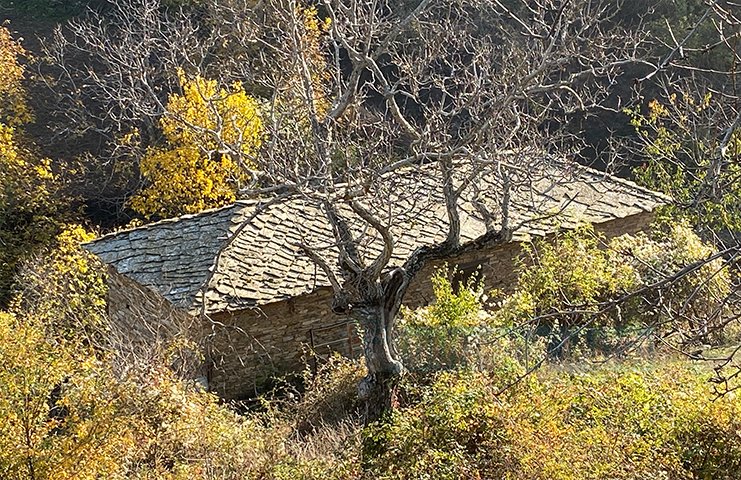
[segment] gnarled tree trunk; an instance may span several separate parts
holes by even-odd
[[[364,278],[363,272],[356,272],[357,277],[347,282],[346,286],[352,286],[351,291],[341,288],[334,282],[336,286],[332,309],[335,313],[348,315],[361,326],[363,333],[363,351],[368,373],[358,385],[358,396],[365,404],[364,420],[367,424],[380,419],[394,406],[395,391],[404,369],[402,362],[394,347],[393,338],[394,321],[400,307],[402,297],[407,288],[409,275],[401,268],[396,268],[382,280]]]
[[[393,334],[394,322],[400,306],[402,298],[408,284],[408,280],[404,270],[400,268],[393,271],[385,280],[379,289],[382,294],[366,303],[352,308],[352,315],[362,327],[364,333],[363,344],[364,354],[368,373],[358,386],[359,398],[365,402],[365,422],[369,423],[381,419],[395,404],[396,387],[404,369],[402,362],[394,347]]]

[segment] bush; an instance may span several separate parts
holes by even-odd
[[[494,478],[531,480],[560,479],[735,478],[741,466],[741,398],[729,393],[713,402],[706,371],[686,362],[659,359],[650,365],[633,362],[583,373],[574,365],[558,369],[548,366],[523,379],[530,364],[526,352],[539,346],[512,331],[518,318],[511,302],[495,316],[481,311],[481,285],[472,282],[455,292],[444,269],[434,274],[436,304],[404,315],[401,347],[415,373],[402,378],[401,404],[386,421],[361,428],[357,411],[356,386],[363,374],[362,362],[334,357],[307,381],[303,395],[262,400],[262,409],[237,413],[212,395],[180,381],[168,367],[151,365],[115,375],[109,357],[78,337],[85,331],[100,332],[98,325],[107,321],[100,303],[105,292],[100,274],[75,245],[85,234],[80,228],[71,228],[57,239],[57,248],[48,250],[46,260],[29,266],[22,282],[26,287],[11,313],[0,313],[0,433],[0,474],[1,478],[304,479],[391,478],[397,479]],[[621,261],[622,274],[641,285],[695,259],[706,257],[711,251],[680,226],[665,236],[639,236],[613,241],[612,248],[598,253],[598,268],[588,269],[587,251],[575,235],[540,258],[539,268],[565,259],[555,249],[567,246],[584,257],[571,274],[576,279],[617,268],[609,263]],[[722,274],[709,267],[676,294],[692,293],[704,302],[726,292]],[[598,299],[610,282],[586,281],[578,288],[564,280],[572,295]],[[535,272],[525,278],[542,280],[535,285],[548,285],[556,272]],[[714,296],[702,297],[706,285]],[[545,297],[550,290],[543,288],[537,294]],[[702,303],[692,313],[700,316]]]
[[[501,394],[485,374],[472,372],[445,372],[438,374],[431,385],[420,387],[424,391],[420,402],[396,411],[388,424],[370,426],[367,430],[366,467],[379,478],[499,478],[524,480],[557,479],[600,479],[633,480],[649,478],[735,478],[741,457],[738,415],[741,401],[732,395],[713,401],[706,383],[708,374],[687,363],[664,361],[657,365],[631,363],[581,374],[546,371],[541,376]]]
[[[483,283],[470,279],[456,291],[449,279],[455,272],[449,272],[446,266],[434,272],[431,280],[435,301],[431,306],[413,310],[403,308],[398,326],[398,347],[407,368],[418,371],[431,371],[467,365],[470,361],[469,354],[477,335],[484,333],[488,316],[482,308]]]
[[[614,347],[609,339],[629,327],[630,319],[617,318],[610,312],[602,311],[601,304],[637,287],[637,278],[631,267],[615,259],[606,249],[601,248],[605,239],[589,226],[557,235],[552,242],[546,240],[525,247],[524,255],[519,260],[519,275],[517,288],[512,294],[504,298],[501,307],[495,314],[498,321],[521,331],[530,331],[548,339],[547,350],[551,355],[562,358],[573,353],[585,342],[593,350],[607,349]]]
[[[335,354],[330,356],[328,362],[319,366],[318,371],[313,375],[310,369],[305,370],[304,379],[305,391],[299,401],[289,406],[299,431],[310,431],[350,419],[359,419],[359,407],[357,395],[357,386],[365,374],[365,367],[362,360],[354,360]]]
[[[82,356],[76,347],[49,339],[43,324],[30,315],[20,317],[0,312],[0,419],[0,477],[10,479],[46,478],[81,479],[107,477],[121,470],[121,458],[133,447],[129,419],[116,410],[116,397],[110,387],[112,378],[95,358]]]
[[[119,457],[119,464],[130,477],[142,479],[241,478],[265,478],[282,457],[284,438],[287,434],[287,426],[273,421],[266,415],[242,416],[220,404],[215,395],[197,390],[182,383],[166,367],[156,371],[144,372],[136,378],[131,377],[121,384],[118,399],[119,414],[129,419],[136,448],[130,450],[127,455]]]
[[[713,247],[703,242],[685,222],[656,227],[651,234],[639,233],[634,236],[626,235],[614,239],[609,245],[616,262],[622,262],[632,269],[640,286],[650,286],[662,281],[688,266],[698,263],[698,268],[665,286],[647,291],[642,297],[642,302],[634,304],[634,308],[624,313],[640,319],[647,325],[655,326],[661,334],[676,330],[680,342],[690,342],[717,343],[721,340],[728,310],[727,297],[731,292],[731,276],[728,265],[723,258],[705,261],[717,252]]]
[[[56,239],[56,246],[25,266],[20,284],[24,287],[13,304],[13,313],[0,313],[0,430],[0,479],[51,478],[69,479],[106,478],[170,479],[347,478],[355,475],[359,450],[357,423],[350,422],[356,396],[355,386],[362,373],[359,363],[335,358],[308,385],[307,393],[298,401],[264,401],[264,410],[238,414],[212,394],[201,391],[191,382],[182,382],[163,358],[161,366],[154,363],[120,365],[121,359],[105,349],[108,320],[105,312],[103,272],[77,244],[89,236],[79,227],[70,227]],[[161,349],[177,348],[179,344],[167,345]]]
[[[722,111],[726,108],[724,95],[715,95],[709,90],[693,88],[678,83],[662,101],[655,99],[649,101],[643,113],[637,108],[624,110],[631,118],[631,123],[639,137],[643,154],[642,165],[633,171],[637,182],[648,188],[668,194],[675,200],[672,204],[663,206],[657,210],[658,217],[670,222],[683,221],[689,222],[696,229],[710,235],[738,231],[741,227],[741,184],[738,180],[741,168],[736,160],[741,152],[741,135],[737,129],[722,144],[721,137],[715,133],[717,128],[723,128]],[[716,172],[714,165],[719,149],[723,149],[721,156],[726,164]]]
[[[17,291],[11,310],[20,316],[29,314],[39,319],[51,337],[82,343],[88,346],[104,347],[104,337],[107,325],[105,269],[98,259],[81,247],[80,243],[94,239],[95,235],[78,225],[68,225],[47,247],[29,259],[21,266],[17,281]]]
[[[30,316],[20,318],[0,312],[0,433],[0,477],[4,479],[52,478],[67,479],[121,478],[152,479],[180,479],[347,478],[355,475],[358,463],[356,429],[338,423],[329,428],[318,428],[309,435],[296,435],[297,420],[312,412],[310,401],[282,411],[271,405],[264,411],[240,415],[221,403],[217,397],[182,382],[166,367],[143,370],[130,369],[126,377],[113,376],[111,366],[77,344],[52,338],[42,323]]]
[[[496,474],[506,470],[504,466],[509,460],[506,450],[498,447],[509,442],[503,428],[502,404],[495,400],[494,391],[483,374],[470,372],[440,372],[430,386],[422,387],[422,400],[409,407],[395,411],[388,423],[371,425],[364,433],[364,451],[367,461],[366,467],[381,478],[440,479],[480,478],[484,469],[493,475],[489,478],[499,478]]]
[[[565,479],[734,478],[741,467],[741,398],[731,393],[714,401],[708,387],[709,373],[687,362],[659,360],[650,365],[633,362],[583,373],[548,367],[512,385],[524,372],[521,338],[494,334],[466,353],[465,364],[455,370],[406,376],[402,382],[402,404],[385,422],[361,428],[356,414],[355,387],[363,372],[360,362],[335,357],[307,382],[307,390],[300,398],[263,401],[263,409],[238,414],[211,395],[179,381],[169,368],[129,369],[127,377],[113,376],[111,366],[85,344],[44,325],[53,318],[46,316],[0,314],[0,457],[0,474],[3,478],[274,479],[332,479],[367,478],[422,479],[493,478],[535,480]],[[427,313],[454,325],[467,325],[493,332],[502,327],[475,311],[470,293],[453,293],[439,276],[443,302]]]
[[[542,241],[527,247],[520,261],[518,285],[514,292],[502,299],[500,309],[493,314],[495,322],[548,339],[547,351],[550,355],[562,358],[577,353],[610,353],[623,350],[652,333],[664,336],[669,332],[679,332],[678,341],[683,344],[700,341],[707,342],[720,340],[725,317],[726,296],[730,293],[730,275],[722,257],[699,265],[716,251],[704,242],[684,223],[666,228],[655,228],[651,234],[624,235],[608,242],[589,226],[559,235],[552,241]],[[698,263],[698,268],[672,281],[665,282],[683,269]]]

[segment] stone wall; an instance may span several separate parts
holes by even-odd
[[[271,375],[301,370],[311,358],[307,346],[326,342],[334,334],[338,343],[330,347],[344,353],[354,350],[352,345],[346,346],[347,319],[333,314],[330,309],[331,293],[330,289],[321,289],[310,294],[233,314],[221,314],[213,316],[214,334],[209,345],[209,354],[212,364],[209,374],[209,384],[212,390],[229,399],[253,396]],[[449,260],[430,264],[419,273],[404,298],[404,303],[411,307],[426,305],[434,301],[429,278],[435,269],[446,263],[450,266],[458,265],[467,270],[480,265],[487,289],[511,290],[516,284],[515,260],[523,250],[520,244],[509,243],[481,251],[471,252]],[[597,229],[609,238],[626,233],[635,233],[646,228],[654,218],[651,212],[597,225]],[[321,329],[323,338],[318,342],[315,333]]]
[[[479,267],[484,279],[485,289],[488,291],[494,289],[509,293],[516,285],[517,278],[516,269],[516,260],[523,252],[521,244],[514,242],[495,246],[488,249],[471,252],[462,255],[445,261],[431,262],[418,274],[409,289],[404,300],[405,305],[412,307],[424,306],[430,304],[434,298],[429,280],[435,270],[447,264],[449,268],[457,266],[464,271],[470,271]],[[595,229],[609,239],[624,234],[634,234],[647,228],[653,220],[654,215],[649,212],[595,225]]]
[[[341,340],[347,331],[347,319],[330,312],[332,290],[324,288],[307,295],[232,314],[212,315],[215,327],[213,339],[209,344],[209,355],[212,365],[209,374],[209,385],[212,390],[227,399],[245,398],[257,394],[272,375],[293,372],[300,374],[303,368],[311,362],[313,355],[309,352],[314,330],[324,333],[321,343],[325,343],[327,335],[333,333],[331,328],[327,331],[328,326],[337,325],[335,337]],[[345,353],[342,341],[335,350]]]
[[[200,351],[203,346],[204,331],[201,320],[174,306],[160,295],[117,272],[109,267],[107,279],[108,289],[108,309],[110,324],[108,343],[114,352],[121,357],[116,363],[118,367],[140,365],[168,365],[185,378],[194,379],[205,378],[205,368]]]

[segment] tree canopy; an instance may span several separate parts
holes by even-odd
[[[132,208],[147,217],[169,217],[225,205],[234,201],[240,186],[248,176],[246,171],[254,168],[254,159],[262,141],[262,122],[257,101],[246,94],[239,82],[228,89],[216,87],[218,82],[197,77],[189,81],[181,70],[180,80],[183,93],[170,95],[167,105],[167,114],[161,118],[160,124],[166,143],[164,147],[150,146],[139,164],[141,173],[147,183],[132,200]]]

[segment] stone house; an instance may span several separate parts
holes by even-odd
[[[350,355],[360,352],[360,342],[353,323],[330,312],[331,290],[325,275],[298,247],[299,243],[325,244],[333,237],[325,216],[316,206],[297,198],[268,206],[252,200],[105,235],[84,246],[109,266],[109,311],[112,322],[134,338],[127,348],[136,345],[140,354],[146,354],[153,341],[185,333],[201,347],[204,359],[192,374],[203,378],[211,390],[228,399],[248,398],[271,373],[296,371],[304,367],[308,350],[322,354],[331,350]],[[445,260],[448,265],[457,265],[464,273],[480,268],[488,288],[508,289],[515,283],[515,260],[521,251],[521,242],[551,235],[557,230],[589,222],[609,237],[642,230],[652,221],[654,210],[669,199],[632,183],[588,168],[579,168],[553,181],[546,176],[510,199],[509,216],[511,225],[521,225],[514,232],[512,241]],[[430,201],[419,211],[405,193],[395,205],[399,213],[388,218],[397,243],[391,266],[400,264],[416,247],[444,238],[447,222],[442,205]],[[424,305],[432,301],[430,275],[442,262],[428,265],[415,279],[403,301],[408,306]],[[461,199],[461,241],[469,242],[486,231],[473,199]],[[500,192],[491,184],[483,195],[479,192],[476,201],[496,201]],[[364,248],[378,249],[377,239],[369,238]]]

